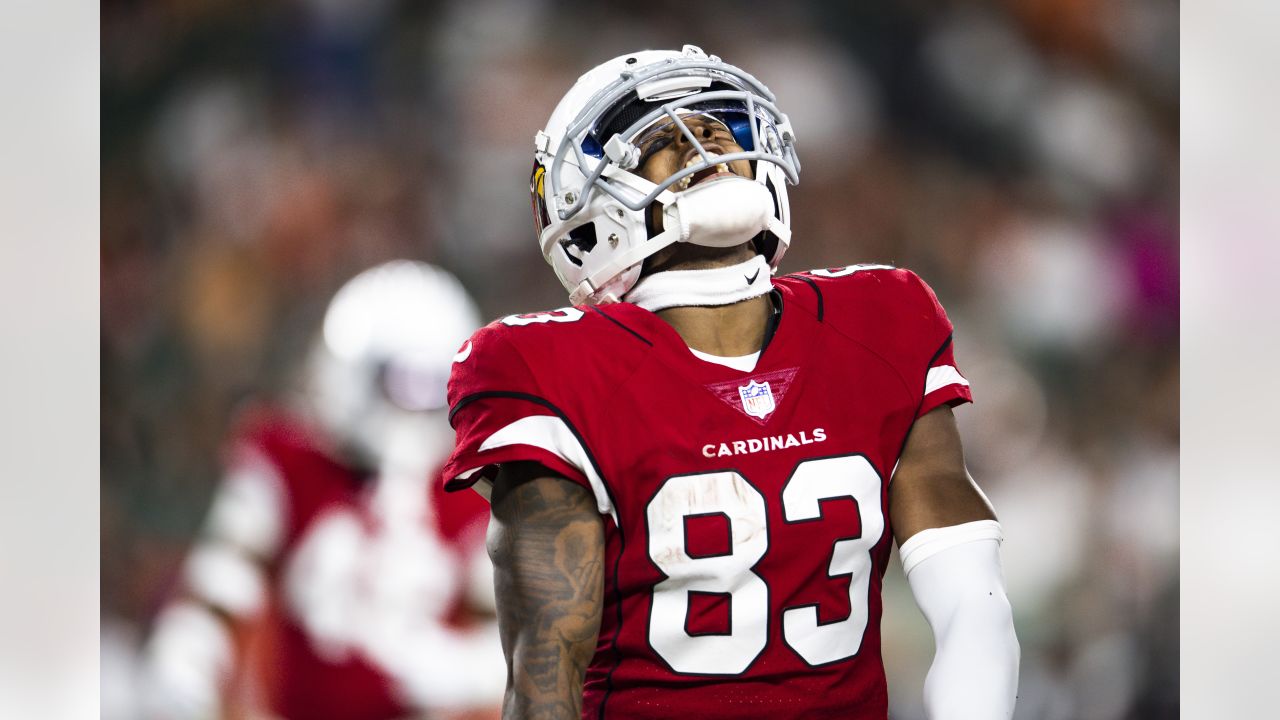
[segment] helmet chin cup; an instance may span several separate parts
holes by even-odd
[[[678,194],[674,203],[664,211],[664,222],[679,229],[678,241],[713,248],[730,248],[746,243],[761,232],[769,229],[773,213],[773,197],[761,183],[742,177],[726,177],[695,186]]]

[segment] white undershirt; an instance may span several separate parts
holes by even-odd
[[[753,371],[758,361],[760,354],[760,350],[747,355],[734,357],[726,357],[708,354],[689,347],[690,352],[701,360],[731,368],[743,372],[749,372]]]

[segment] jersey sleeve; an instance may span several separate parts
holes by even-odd
[[[909,271],[902,271],[907,273],[910,279],[924,296],[920,318],[923,324],[922,332],[926,347],[932,353],[927,361],[921,403],[916,415],[917,419],[942,405],[956,406],[973,400],[969,383],[959,370],[954,358],[953,337],[953,326],[932,289],[920,278]]]
[[[566,415],[560,400],[544,390],[535,372],[517,346],[505,335],[511,330],[496,323],[477,332],[456,355],[449,383],[450,422],[456,433],[455,449],[441,472],[446,490],[454,491],[473,486],[485,498],[500,464],[519,461],[536,462],[593,492],[602,515],[613,510],[604,485],[585,448],[584,442]]]

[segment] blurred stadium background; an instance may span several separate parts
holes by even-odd
[[[532,135],[580,71],[628,49],[696,44],[754,73],[774,90],[795,124],[804,168],[792,196],[795,237],[784,271],[876,261],[913,268],[935,287],[957,327],[957,356],[978,402],[958,412],[972,470],[997,507],[1006,531],[1005,567],[1024,652],[1018,718],[1117,720],[1178,716],[1178,4],[1169,0],[1006,0],[881,3],[652,2],[625,9],[578,1],[221,0],[106,0],[102,5],[102,398],[102,718],[132,718],[137,650],[172,583],[218,476],[218,452],[239,401],[281,393],[304,352],[331,292],[361,269],[396,256],[428,260],[458,273],[488,317],[565,305],[564,293],[536,249],[526,198]],[[896,720],[923,718],[919,691],[932,649],[931,637],[900,577],[888,582],[884,653]]]

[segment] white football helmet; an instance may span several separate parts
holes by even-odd
[[[797,184],[800,166],[795,150],[795,137],[788,118],[776,107],[773,94],[751,75],[689,44],[680,51],[645,51],[621,55],[586,72],[557,105],[545,129],[535,134],[535,160],[531,178],[532,207],[542,252],[568,290],[573,304],[617,302],[636,284],[643,260],[676,241],[722,248],[753,240],[775,271],[790,241],[787,183]],[[691,163],[657,185],[638,175],[645,138],[674,125],[697,151]],[[683,120],[693,116],[708,117],[728,128],[743,151],[717,155],[706,150]],[[715,172],[716,164],[749,161],[754,178],[720,175],[711,182],[697,183]],[[659,234],[649,222],[647,209],[655,202],[661,210],[664,230]]]
[[[478,309],[459,281],[445,270],[419,261],[397,260],[365,270],[346,283],[333,297],[324,316],[322,331],[310,355],[305,393],[311,416],[354,459],[373,468],[386,463],[393,452],[401,454],[401,462],[424,463],[437,462],[453,440],[445,415],[447,408],[446,387],[455,351],[481,323]]]

